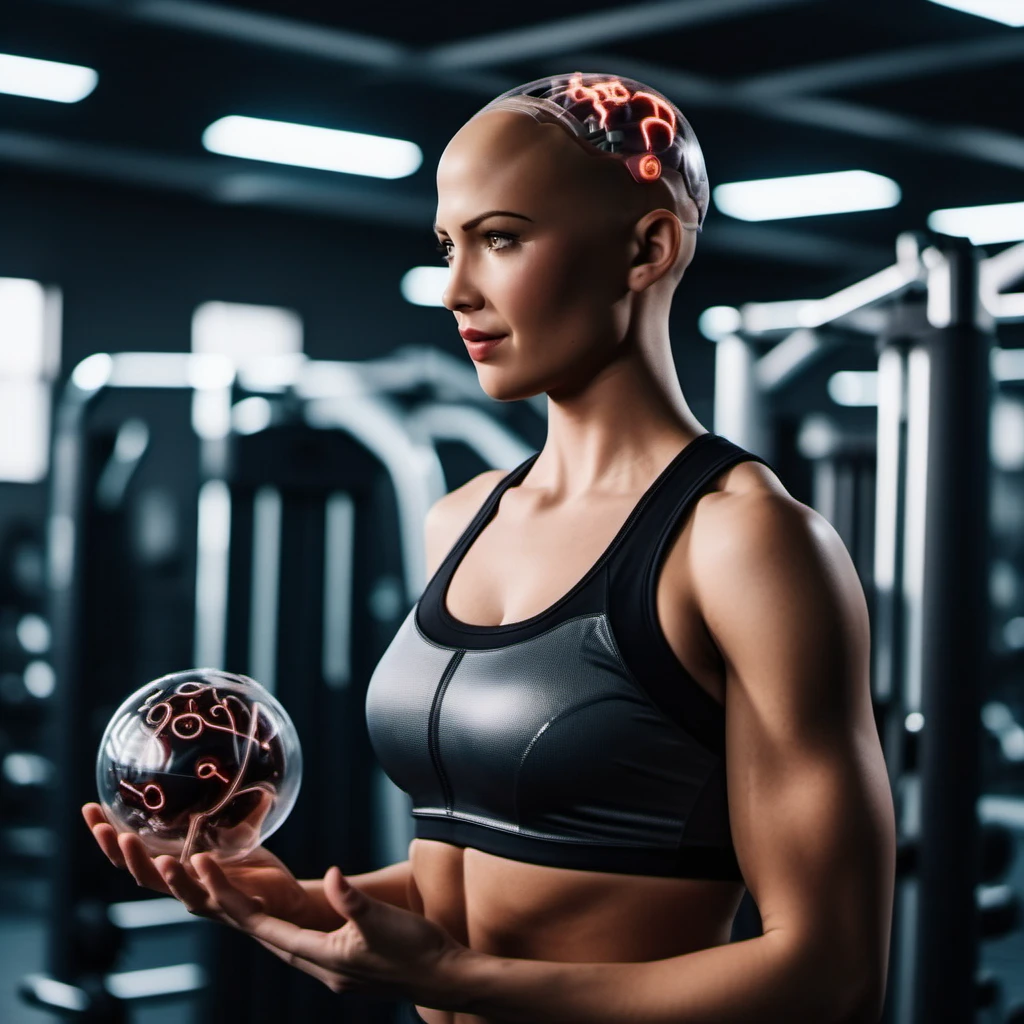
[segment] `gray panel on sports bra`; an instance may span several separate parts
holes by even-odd
[[[656,708],[632,680],[617,651],[607,618],[602,614],[576,617],[530,639],[493,649],[465,651],[439,647],[420,633],[412,610],[372,677],[366,706],[371,739],[380,762],[393,781],[412,796],[416,816],[452,816],[506,831],[570,842],[674,849],[682,838],[688,814],[720,761]]]
[[[575,618],[531,639],[497,649],[467,652],[447,686],[437,725],[440,756],[450,782],[456,814],[490,819],[533,836],[672,848],[680,841],[686,814],[717,761],[654,707],[625,673],[604,614]]]
[[[446,669],[459,653],[427,643],[417,632],[414,622],[415,605],[405,619],[377,665],[369,683],[365,708],[370,740],[381,766],[396,785],[417,800],[443,804],[440,786],[432,761],[428,736],[429,714],[434,697]]]

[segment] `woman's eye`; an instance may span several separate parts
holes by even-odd
[[[490,239],[497,239],[501,241],[509,243],[509,245],[505,245],[491,246],[492,249],[504,249],[509,247],[509,246],[514,240],[511,236],[495,232],[491,232],[486,236]]]
[[[500,251],[511,247],[515,240],[513,236],[508,235],[496,232],[488,232],[484,237],[491,241],[496,240],[508,244],[489,245],[488,248],[493,251]],[[451,240],[446,239],[435,246],[437,252],[441,255],[444,262],[450,262],[452,254],[451,245]]]

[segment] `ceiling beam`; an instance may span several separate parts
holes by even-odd
[[[715,215],[698,238],[697,253],[708,251],[812,267],[820,261],[826,265],[864,271],[876,270],[892,262],[891,251],[886,247],[853,242],[833,236],[771,224],[750,225]]]
[[[1024,37],[1019,34],[998,34],[979,39],[926,45],[863,55],[749,76],[735,83],[735,89],[767,98],[854,88],[907,80],[932,74],[944,74],[976,67],[987,67],[1024,58]]]
[[[448,71],[545,57],[590,46],[719,21],[782,6],[822,0],[661,0],[561,19],[420,50],[384,38],[275,15],[194,0],[48,0],[121,15],[178,29],[299,54],[351,66],[398,72],[412,68],[417,76],[437,69]],[[1024,56],[1024,36],[1000,33],[980,39],[924,45],[779,70],[748,77],[732,84],[737,90],[776,96],[804,94],[870,85],[1014,61]],[[484,74],[479,78],[469,77],[451,84],[481,94],[501,92],[499,76]]]
[[[560,61],[557,71],[564,71],[566,64],[603,68],[644,81],[664,92],[684,107],[703,106],[735,109],[755,115],[893,143],[920,150],[948,153],[1017,170],[1024,168],[1024,138],[994,129],[932,122],[836,99],[780,95],[754,89],[752,79],[737,84],[608,53],[582,53],[575,50]],[[461,89],[490,98],[517,84],[502,75],[483,75],[471,70],[442,70],[431,65],[439,50],[415,51],[390,41],[191,0],[129,0],[113,5],[102,0],[53,0],[170,24],[169,18],[178,18],[177,26],[324,57],[343,63],[355,63],[428,84]],[[748,0],[689,0],[680,3],[644,5],[604,12],[608,17],[649,7],[697,10],[710,4],[722,9]],[[763,6],[776,0],[751,0]],[[320,44],[310,42],[312,36],[320,37]],[[423,54],[436,54],[425,60]]]
[[[394,70],[411,61],[429,69],[464,70],[527,59],[535,59],[574,48],[613,43],[672,30],[738,18],[742,15],[823,0],[658,0],[579,15],[423,49],[415,49],[387,39],[316,23],[195,0],[49,0],[176,28],[359,67]]]
[[[413,54],[411,48],[391,40],[294,19],[194,0],[120,0],[114,4],[106,0],[49,0],[63,5],[87,8],[108,14],[147,22],[181,30],[343,64],[347,66],[380,69],[396,68]]]
[[[384,223],[429,233],[436,206],[433,196],[412,195],[338,175],[329,181],[267,168],[258,162],[217,157],[187,158],[147,153],[107,145],[68,140],[17,131],[0,131],[0,164],[147,188],[168,190],[219,203],[284,209],[374,223]],[[889,253],[841,239],[785,229],[723,222],[704,234],[698,246],[711,252],[777,260],[806,266],[831,265],[846,269],[860,269],[883,264]]]
[[[926,120],[841,100],[821,97],[765,96],[743,89],[737,89],[728,83],[651,63],[606,53],[573,55],[574,62],[606,68],[615,73],[640,80],[665,93],[685,110],[693,107],[728,108],[763,117],[896,144],[919,150],[938,152],[1018,170],[1024,169],[1024,137],[975,125],[958,125]]]
[[[175,191],[222,203],[244,205],[248,204],[306,210],[377,223],[387,223],[429,231],[436,205],[432,198],[382,189],[348,176],[329,181],[319,180],[320,176],[274,170],[258,162],[219,157],[187,158],[16,131],[0,131],[0,163],[136,186]]]
[[[587,46],[619,43],[625,40],[648,37],[661,33],[718,22],[768,10],[822,0],[657,0],[574,16],[484,35],[428,48],[423,55],[427,65],[440,69],[461,70],[542,58]]]

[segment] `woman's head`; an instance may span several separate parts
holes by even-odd
[[[596,108],[561,88],[572,76],[545,80],[504,94],[483,108],[452,138],[438,165],[437,231],[452,270],[443,303],[453,311],[461,327],[508,336],[480,366],[482,383],[498,377],[484,368],[502,368],[491,395],[509,400],[559,387],[583,386],[585,375],[604,365],[629,334],[652,337],[656,321],[666,324],[671,297],[693,255],[696,229],[706,209],[706,178],[700,151],[680,112],[657,105],[663,98],[633,100],[632,106],[607,101]],[[661,160],[661,174],[649,181],[624,162],[632,155]],[[651,108],[660,114],[658,123],[642,124]],[[613,150],[596,145],[611,132]],[[584,76],[578,87],[601,93]],[[697,175],[704,192],[688,182]]]
[[[475,117],[496,110],[512,110],[532,116],[535,120],[560,124],[586,151],[616,154],[636,182],[644,184],[666,175],[674,186],[680,186],[697,211],[697,231],[701,230],[710,197],[703,153],[691,126],[680,110],[666,97],[639,81],[598,73],[574,72],[535,80],[507,91],[485,105]]]

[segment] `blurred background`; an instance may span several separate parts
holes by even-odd
[[[344,998],[136,886],[96,851],[77,809],[96,794],[93,770],[99,736],[118,703],[149,679],[196,664],[253,675],[291,711],[307,767],[297,808],[267,845],[304,878],[335,862],[352,874],[406,858],[409,806],[372,761],[362,706],[372,669],[424,587],[423,517],[433,501],[487,468],[512,468],[545,443],[546,397],[502,405],[487,398],[440,296],[446,279],[432,232],[435,163],[451,135],[491,97],[526,80],[580,69],[634,77],[664,92],[688,115],[705,152],[713,201],[670,318],[674,357],[685,395],[701,423],[770,460],[791,493],[829,518],[852,553],[872,610],[874,704],[896,802],[900,853],[886,1021],[1024,1022],[1023,858],[1024,792],[1024,5],[1017,0],[588,0],[557,0],[540,8],[472,3],[347,5],[305,0],[5,0],[0,7],[0,1021],[22,1024],[65,1018],[147,1024],[302,1017],[391,1022],[395,1009],[383,1000]],[[758,934],[757,908],[746,898],[732,937]]]

